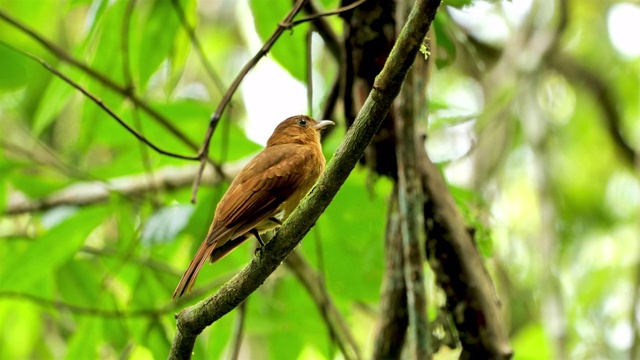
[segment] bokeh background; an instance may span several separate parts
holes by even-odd
[[[189,202],[196,163],[161,155],[139,142],[97,105],[23,52],[35,55],[99,98],[119,116],[162,149],[194,156],[224,91],[291,8],[291,0],[171,0],[0,0],[0,359],[165,358],[175,331],[174,313],[212,292],[250,261],[255,245],[246,244],[219,263],[203,268],[193,295],[179,304],[169,301],[174,287],[207,230],[217,202],[229,182],[208,172],[194,206]],[[429,38],[431,59],[435,61],[427,88],[429,116],[421,120],[429,155],[439,165],[475,237],[502,302],[504,318],[517,359],[637,359],[640,355],[640,41],[640,3],[636,1],[499,1],[455,0],[442,3]],[[392,186],[389,180],[358,167],[299,248],[323,280],[365,354],[370,352],[384,267],[383,244],[387,202]],[[307,106],[307,23],[288,30],[244,81],[213,136],[210,157],[230,175],[260,149],[278,121],[299,112],[319,116],[340,67],[319,35],[312,36],[313,100]],[[221,319],[199,337],[195,351],[210,358],[228,358],[240,318],[245,322],[240,354],[243,358],[306,359],[341,358],[316,306],[298,279],[283,267],[248,299],[242,316],[236,311]],[[435,319],[444,300],[426,264],[430,317]],[[325,139],[324,148],[328,160],[340,142],[346,128],[340,110],[333,119],[340,125]],[[459,348],[441,347],[434,358],[456,358]],[[342,20],[336,15],[326,19],[336,33],[342,34]],[[339,0],[319,0],[317,6],[325,10],[339,8]]]

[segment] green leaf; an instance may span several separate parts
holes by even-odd
[[[539,324],[528,324],[519,330],[513,337],[512,341],[514,352],[514,360],[528,360],[547,359],[551,358],[550,346],[543,326]]]
[[[53,78],[49,83],[41,99],[38,103],[38,107],[35,113],[33,123],[33,131],[36,137],[53,122],[70,101],[75,89],[63,81],[57,78]]]
[[[13,175],[9,180],[14,187],[22,192],[31,198],[38,199],[50,194],[62,188],[69,183],[61,179],[50,176],[35,176],[22,173]]]
[[[453,37],[452,32],[454,27],[450,18],[446,16],[439,16],[434,19],[433,26],[434,27],[436,44],[438,48],[436,52],[436,64],[438,68],[443,68],[451,64],[455,61],[457,54],[457,50],[456,43]],[[431,102],[430,107],[431,109]]]
[[[70,340],[66,357],[68,359],[96,359],[100,358],[98,355],[99,346],[102,335],[101,318],[86,317],[81,319],[80,323]]]
[[[95,266],[87,261],[68,261],[62,266],[55,273],[57,291],[64,300],[71,304],[95,306],[100,303],[100,296],[101,292],[100,285],[101,280],[98,272]]]
[[[149,218],[142,232],[142,242],[146,245],[150,245],[156,242],[162,242],[171,241],[176,238],[179,232],[187,225],[195,207],[190,204],[185,204],[166,207],[160,209]]]
[[[306,47],[305,43],[306,33],[308,27],[307,23],[296,27],[283,33],[271,49],[270,53],[277,62],[282,66],[295,78],[301,81],[305,81],[306,77],[305,72]],[[251,0],[250,5],[254,18],[257,33],[263,41],[269,39],[280,23],[290,11],[292,6],[292,2],[282,1]]]
[[[1,45],[0,46],[0,92],[7,90],[14,90],[25,85],[29,79],[28,74],[28,64],[25,57],[20,55],[13,51]]]
[[[134,360],[154,360],[154,357],[152,352],[147,348],[143,346],[139,345],[136,345],[132,351],[129,356],[129,359]]]
[[[102,74],[114,82],[120,84],[124,84],[122,35],[123,22],[125,11],[128,1],[102,1],[95,7],[96,15],[89,34],[85,39],[86,43],[79,47],[85,49],[85,53],[80,57],[92,59],[90,67]],[[92,81],[86,86],[93,94],[102,97],[105,89],[104,85],[99,81]],[[111,104],[108,100],[104,102]],[[94,19],[89,16],[89,20]]]
[[[142,343],[153,352],[155,359],[161,359],[167,357],[168,350],[171,346],[171,342],[173,335],[172,333],[170,339],[166,329],[175,327],[175,322],[172,315],[171,317],[172,323],[169,325],[156,321],[151,321],[145,332],[144,338]],[[208,356],[212,354],[207,352],[206,356],[202,356],[201,358],[206,358],[217,359],[220,357]],[[198,348],[200,341],[197,341],[194,351]],[[194,359],[200,357],[194,356]]]
[[[447,0],[443,2],[445,3],[443,4],[457,8],[463,8],[463,7],[471,5],[474,1],[475,0]]]
[[[44,318],[38,312],[38,306],[27,302],[15,300],[3,300],[0,304],[0,359],[22,359],[33,358],[34,349],[38,347],[41,340]]]
[[[17,254],[12,259],[7,259],[6,271],[0,279],[0,288],[15,291],[23,291],[30,288],[33,284],[42,279],[53,276],[57,268],[74,256],[85,241],[87,236],[104,220],[107,213],[105,208],[100,207],[81,210],[78,214],[66,220],[50,230],[31,244],[23,254]]]
[[[144,25],[144,32],[146,36],[142,37],[139,52],[139,76],[138,83],[141,88],[145,88],[148,81],[152,74],[156,72],[162,62],[170,56],[173,49],[173,44],[180,26],[179,20],[171,1],[159,0],[154,3],[153,8]],[[185,9],[184,4],[182,4],[183,9]]]
[[[321,243],[325,268],[327,285],[333,294],[342,300],[353,300],[375,302],[379,297],[380,284],[384,270],[383,255],[383,239],[386,220],[386,200],[391,190],[391,183],[382,178],[377,181],[375,191],[366,188],[367,174],[365,170],[354,170],[318,222],[317,226],[306,236],[300,246],[312,264],[318,264],[316,241]],[[353,266],[353,259],[358,259],[358,266]]]
[[[7,203],[7,180],[9,176],[9,170],[12,166],[7,162],[5,160],[4,155],[2,151],[0,151],[0,174],[3,174],[3,176],[0,176],[0,213],[3,213],[8,204]]]

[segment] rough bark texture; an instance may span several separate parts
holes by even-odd
[[[429,263],[436,276],[436,280],[447,296],[447,308],[451,313],[458,330],[458,334],[463,350],[460,359],[511,359],[512,350],[509,344],[508,335],[504,326],[499,301],[490,277],[485,268],[481,257],[470,234],[438,169],[423,150],[421,162],[424,190],[429,199],[424,205],[425,227],[428,235],[427,246],[427,254]]]
[[[404,269],[402,235],[400,224],[400,216],[398,211],[397,190],[395,188],[389,203],[387,213],[387,220],[385,240],[385,260],[386,268],[382,286],[378,320],[373,351],[372,359],[399,359],[404,345],[407,329],[409,322],[407,309],[406,284],[404,278]]]
[[[352,11],[346,12],[341,15],[345,21],[345,37],[344,44],[345,52],[344,85],[343,89],[345,115],[349,128],[353,123],[357,109],[361,108],[378,75],[382,69],[395,41],[396,31],[394,18],[395,2],[383,0],[368,0]],[[395,135],[393,115],[390,111],[385,118],[380,128],[360,162],[374,169],[377,174],[397,179],[397,165],[395,153]],[[354,2],[353,0],[343,0],[341,5],[345,6]]]

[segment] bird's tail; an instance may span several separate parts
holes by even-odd
[[[186,292],[190,292],[195,282],[199,272],[204,263],[208,260],[216,245],[216,242],[212,243],[208,243],[205,239],[200,247],[182,277],[173,294],[172,299],[181,297]]]

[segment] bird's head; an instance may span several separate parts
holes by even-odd
[[[288,118],[279,124],[275,129],[273,133],[267,142],[267,146],[286,144],[311,144],[315,143],[320,144],[320,134],[323,129],[331,125],[335,125],[333,121],[327,120],[318,121],[306,115],[297,115]]]

